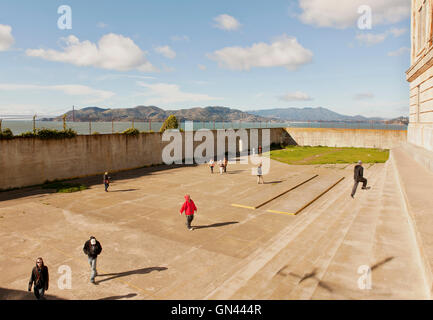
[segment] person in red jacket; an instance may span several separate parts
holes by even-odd
[[[194,216],[194,212],[197,212],[197,207],[196,207],[194,202],[190,197],[189,195],[185,195],[185,201],[180,210],[180,216],[185,210],[185,213],[187,220],[186,224],[188,228],[190,231],[194,230],[192,226],[191,228],[191,223],[193,220]]]

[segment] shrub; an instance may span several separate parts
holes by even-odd
[[[123,132],[122,134],[134,136],[138,135],[141,132],[138,129],[134,128],[130,128],[124,131]]]
[[[165,130],[170,129],[179,129],[179,126],[177,118],[173,115],[170,115],[165,121],[161,127],[160,130],[160,131],[162,134]]]
[[[35,132],[27,131],[29,132],[20,133],[22,134],[18,135],[18,137],[22,137],[27,138],[37,137],[37,134],[33,133]]]
[[[11,139],[13,138],[13,134],[11,130],[9,128],[5,128],[7,129],[0,131],[0,139]]]
[[[55,129],[48,129],[44,128],[42,129],[38,129],[35,136],[41,139],[60,139],[71,138],[76,137],[77,133],[71,129],[63,130],[64,131],[59,131]]]
[[[97,132],[93,132],[92,135],[99,135],[101,133]]]

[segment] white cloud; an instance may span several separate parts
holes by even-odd
[[[226,14],[222,14],[212,19],[218,23],[214,26],[218,28],[223,30],[230,31],[239,29],[241,25],[235,18],[231,16]]]
[[[386,39],[387,35],[387,33],[376,34],[368,33],[357,34],[356,38],[359,42],[368,46],[374,45],[382,42]]]
[[[142,87],[149,89],[144,93],[139,94],[142,96],[150,97],[146,100],[146,104],[156,105],[167,104],[172,104],[184,102],[195,102],[216,100],[220,100],[221,98],[212,97],[205,94],[199,94],[183,92],[178,85],[172,84],[161,83],[153,84],[149,84],[142,82],[138,82],[137,84]]]
[[[395,51],[388,52],[388,56],[392,56],[392,57],[396,56],[400,56],[406,54],[406,53],[410,53],[410,48],[406,47],[401,47],[401,48]]]
[[[197,66],[200,70],[205,71],[207,68],[205,65],[199,64]]]
[[[64,39],[66,46],[63,51],[39,49],[30,49],[26,51],[27,56],[38,57],[47,60],[52,61],[68,63],[79,66],[90,66],[105,69],[121,71],[138,70],[144,72],[153,72],[158,70],[145,58],[146,53],[137,46],[132,39],[116,34],[110,33],[102,37],[97,44],[91,42],[87,40],[82,42],[76,37],[72,35]]]
[[[100,76],[94,79],[98,81],[112,80],[122,78],[138,79],[145,80],[152,79],[156,79],[155,77],[149,76],[131,75],[127,74],[123,74],[119,73],[121,74],[108,74]]]
[[[398,37],[406,33],[407,31],[407,29],[405,28],[392,28],[388,31],[394,35],[394,37]]]
[[[359,93],[354,96],[354,100],[365,100],[372,99],[374,98],[374,94],[368,92],[366,93]]]
[[[289,93],[279,97],[280,100],[291,102],[289,101],[309,101],[313,100],[308,94],[298,91],[297,92]]]
[[[0,52],[8,50],[13,44],[14,43],[14,39],[11,33],[13,31],[12,30],[11,26],[5,25],[1,25],[0,23]]]
[[[110,98],[115,95],[113,92],[95,89],[87,86],[71,84],[72,85],[44,85],[22,84],[10,84],[0,83],[0,91],[11,91],[34,90],[59,91],[65,94],[73,96],[89,96],[93,98],[86,102],[92,103],[99,102]]]
[[[172,36],[171,39],[173,41],[184,41],[188,42],[190,41],[189,37],[185,35],[180,36],[178,35],[174,35],[176,36]]]
[[[176,52],[174,51],[167,45],[168,46],[164,46],[156,47],[155,50],[156,52],[166,57],[166,58],[173,59],[176,57]]]
[[[298,43],[296,38],[283,35],[270,44],[264,43],[257,43],[252,46],[247,48],[237,47],[226,47],[211,54],[207,54],[208,58],[218,62],[220,67],[224,67],[233,70],[249,70],[254,67],[284,67],[291,71],[295,70],[299,67],[312,61],[313,53],[303,47]]]
[[[174,67],[168,66],[164,64],[162,64],[163,68],[163,71],[166,72],[174,72],[176,69]]]
[[[361,15],[358,12],[358,8],[363,5],[371,6],[373,19],[373,26],[383,24],[390,24],[399,22],[409,17],[411,9],[411,0],[320,0],[299,0],[299,5],[302,11],[299,17],[303,23],[313,25],[320,27],[345,28],[357,26],[357,22]]]
[[[357,34],[356,38],[359,42],[364,44],[368,46],[374,45],[383,42],[388,36],[392,35],[395,37],[399,37],[404,34],[406,33],[407,29],[405,28],[392,28],[382,33],[377,34],[369,33],[361,33]]]

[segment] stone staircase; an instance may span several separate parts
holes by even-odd
[[[405,204],[396,174],[396,165],[392,158],[384,165],[375,165],[365,171],[372,189],[365,191],[359,188],[354,200],[349,197],[353,181],[348,178],[330,193],[319,200],[296,217],[297,221],[289,226],[267,244],[263,249],[252,256],[220,289],[210,294],[206,298],[215,299],[429,299],[430,295],[423,266],[423,257],[418,248],[418,243]],[[371,288],[363,286],[366,278],[371,280]]]

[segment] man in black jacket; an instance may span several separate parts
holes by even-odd
[[[45,266],[41,257],[36,259],[36,266],[32,270],[31,276],[29,282],[28,291],[31,291],[32,286],[34,282],[34,293],[37,300],[45,300],[44,295],[48,289],[49,283],[49,278],[48,267]]]
[[[367,178],[366,180],[363,176],[363,171],[362,162],[363,161],[359,160],[357,165],[355,166],[354,171],[354,180],[355,180],[351,195],[351,196],[353,199],[357,189],[357,187],[359,182],[362,182],[363,184],[362,189],[365,190],[367,189]]]
[[[84,253],[88,256],[88,261],[90,265],[91,269],[91,277],[90,282],[94,284],[95,284],[95,276],[97,275],[96,264],[97,260],[97,256],[101,253],[102,249],[102,248],[101,244],[97,241],[95,237],[91,236],[90,239],[85,242],[83,249]]]

